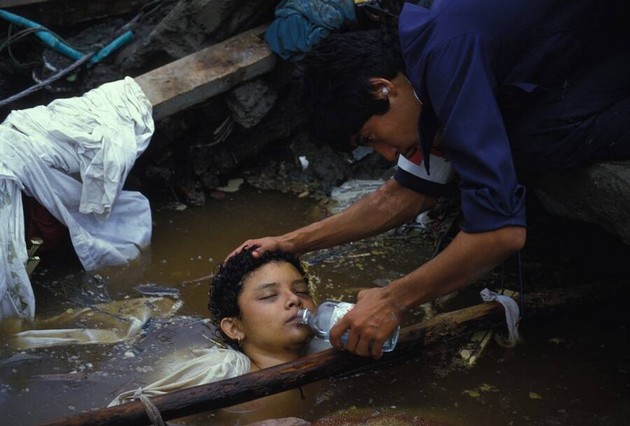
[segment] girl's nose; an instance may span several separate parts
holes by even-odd
[[[296,306],[300,306],[302,305],[302,301],[299,296],[292,291],[289,291],[286,298],[286,304],[287,308],[291,308]]]

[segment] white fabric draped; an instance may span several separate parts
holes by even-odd
[[[217,345],[206,349],[195,349],[193,358],[178,362],[166,367],[168,374],[162,378],[146,386],[133,390],[124,392],[117,396],[108,406],[112,406],[132,401],[143,396],[152,397],[183,389],[188,388],[238,376],[249,372],[251,368],[251,361],[244,353],[228,348],[222,348]]]
[[[138,192],[122,191],[123,185],[137,157],[147,148],[154,131],[151,103],[134,80],[128,77],[122,80],[105,84],[79,97],[56,100],[48,105],[12,112],[0,126],[0,319],[12,316],[32,318],[35,312],[35,301],[26,270],[27,253],[24,238],[24,221],[20,190],[34,198],[69,229],[74,248],[84,268],[89,271],[102,266],[123,264],[136,257],[151,241],[151,213],[148,199]]]

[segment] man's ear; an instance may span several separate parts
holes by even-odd
[[[242,329],[240,322],[238,318],[232,317],[226,317],[221,320],[220,325],[221,329],[230,339],[239,341],[244,339],[245,335]]]
[[[383,99],[387,98],[396,94],[397,89],[393,82],[387,79],[378,77],[374,77],[369,80],[372,86],[373,90],[373,95],[378,99]]]

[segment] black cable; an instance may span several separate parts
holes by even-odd
[[[32,86],[25,90],[6,99],[0,100],[0,108],[8,104],[24,97],[35,92],[70,73],[85,63],[89,61],[95,52],[91,52],[93,53],[87,54],[72,64],[68,67],[58,72],[52,76],[47,79],[42,81],[36,85]]]

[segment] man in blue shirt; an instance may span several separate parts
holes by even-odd
[[[382,344],[400,322],[407,309],[464,287],[524,246],[526,238],[525,190],[516,173],[576,167],[601,159],[630,157],[630,58],[627,6],[622,1],[494,0],[435,0],[429,9],[406,3],[399,17],[398,37],[384,25],[383,30],[349,32],[327,36],[304,60],[304,91],[314,129],[323,139],[347,146],[369,145],[389,160],[399,160],[396,177],[343,212],[281,236],[250,240],[242,245],[257,246],[259,252],[280,248],[298,254],[360,239],[401,225],[434,206],[440,196],[459,190],[464,221],[459,234],[441,253],[412,272],[384,287],[360,291],[356,307],[331,330],[331,343],[341,349],[340,335],[350,329],[346,350],[360,355],[380,357]]]

